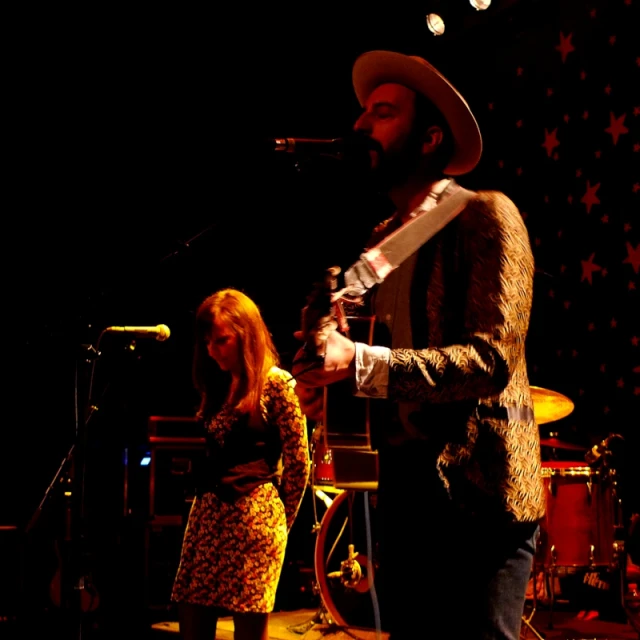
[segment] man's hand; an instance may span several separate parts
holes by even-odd
[[[298,350],[293,362],[292,374],[298,382],[308,387],[322,387],[332,383],[347,379],[355,375],[355,344],[336,330],[332,330],[322,336],[318,344],[318,353],[322,357],[312,361],[308,355],[308,351],[303,347]]]

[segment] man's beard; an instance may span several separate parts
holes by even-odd
[[[391,189],[404,183],[418,168],[422,158],[421,151],[422,143],[411,137],[400,150],[387,152],[377,141],[364,134],[356,133],[347,138],[346,151],[343,158],[343,166],[354,181],[367,189],[382,193],[386,193]],[[375,167],[371,152],[375,152],[376,158]]]
[[[378,166],[372,169],[372,177],[378,184],[378,188],[385,191],[404,184],[410,176],[414,174],[420,165],[421,157],[421,143],[416,142],[407,143],[402,150],[388,152],[381,149],[378,154]]]

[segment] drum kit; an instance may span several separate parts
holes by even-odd
[[[591,450],[559,438],[556,431],[541,438],[542,456],[542,476],[546,492],[546,514],[541,522],[532,580],[537,585],[541,582],[552,609],[554,601],[554,586],[560,576],[579,573],[594,575],[600,572],[614,574],[620,569],[624,556],[624,531],[615,465],[610,465],[606,439]],[[320,597],[321,607],[313,621],[345,627],[373,628],[376,615],[375,583],[376,561],[375,549],[376,531],[376,491],[335,489],[331,449],[327,445],[322,425],[317,424],[310,439],[312,467],[310,482],[313,493],[325,506],[324,515],[319,519],[315,498],[314,505],[316,543],[314,554],[315,588]],[[573,401],[560,393],[534,386],[532,390],[535,417],[538,425],[552,423],[569,415],[574,409]],[[533,609],[529,615],[523,616],[523,622],[538,638],[542,637],[530,623],[539,597],[538,586],[533,587]],[[559,460],[559,452],[579,460]]]

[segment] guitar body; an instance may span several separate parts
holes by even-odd
[[[324,390],[323,430],[326,449],[331,452],[333,468],[333,484],[336,489],[349,490],[376,491],[378,482],[378,455],[372,440],[372,423],[375,422],[372,405],[375,401],[354,395],[354,388],[352,382],[348,380],[326,386]],[[354,341],[372,345],[376,320],[374,316],[347,316],[349,337]]]

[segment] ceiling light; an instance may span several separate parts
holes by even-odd
[[[426,23],[429,29],[434,35],[438,36],[443,34],[445,30],[444,20],[437,14],[431,13],[426,16]]]

